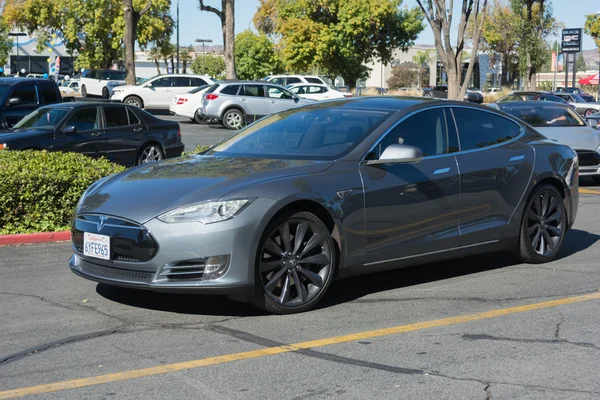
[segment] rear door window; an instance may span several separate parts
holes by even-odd
[[[225,87],[219,92],[222,94],[231,95],[235,95],[237,94],[240,87],[240,85],[230,85]]]
[[[462,151],[478,149],[498,144],[516,138],[521,132],[521,127],[515,123],[503,117],[484,111],[457,107],[452,109],[455,119]]]
[[[137,116],[134,111],[133,111],[129,108],[127,108],[127,110],[129,118],[130,125],[137,125],[141,123],[140,119]]]
[[[79,131],[86,131],[90,130],[97,129],[99,125],[98,122],[98,112],[97,107],[90,107],[88,108],[83,108],[76,111],[74,113],[69,119],[65,126],[73,126]]]
[[[506,112],[514,116],[535,127],[570,126],[584,126],[586,125],[579,115],[568,107],[554,106],[550,104],[546,104],[541,106],[525,104],[509,105],[502,107],[502,111]]]
[[[313,77],[304,77],[307,82],[312,83],[321,84],[323,83],[321,79]]]
[[[286,85],[298,83],[301,83],[302,81],[302,80],[296,77],[288,77],[287,80]]]
[[[129,121],[127,112],[126,107],[116,106],[105,106],[104,111],[106,123],[106,128],[111,128],[125,126],[129,125]]]
[[[265,97],[264,89],[264,85],[244,85],[240,91],[239,95],[255,97]]]
[[[191,86],[189,77],[174,77],[173,80],[174,81],[173,84],[174,87],[187,87]]]

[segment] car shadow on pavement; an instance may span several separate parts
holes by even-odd
[[[321,309],[349,302],[370,294],[474,274],[521,264],[510,252],[503,253],[494,253],[420,265],[388,271],[357,276],[333,282],[328,292],[316,308]],[[98,294],[112,301],[131,306],[152,310],[186,314],[232,316],[256,316],[267,315],[267,313],[254,307],[250,304],[233,301],[224,296],[159,293],[143,290],[115,287],[98,283],[96,290]],[[572,229],[565,238],[559,259],[563,259],[589,248],[600,240],[600,236],[584,231]]]

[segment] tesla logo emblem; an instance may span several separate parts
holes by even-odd
[[[103,229],[105,222],[107,218],[107,217],[102,216],[100,217],[99,218],[99,222],[97,222],[97,230],[100,231]]]
[[[345,198],[350,194],[351,194],[353,190],[342,190],[337,192],[338,197],[343,200]]]

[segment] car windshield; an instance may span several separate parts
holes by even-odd
[[[347,153],[366,137],[391,114],[387,111],[339,108],[318,108],[310,107],[287,110],[262,119],[212,149],[208,154],[273,158],[328,160],[333,160]]]
[[[203,85],[192,89],[187,93],[193,94],[198,93],[200,91],[209,87],[209,85]]]
[[[32,112],[16,124],[15,124],[13,128],[34,128],[49,129],[53,128],[59,124],[65,116],[69,113],[70,109],[68,108],[56,108],[44,107]]]
[[[514,116],[535,127],[566,126],[586,126],[585,122],[573,111],[570,108],[558,106],[529,104],[508,104],[501,107],[501,110]]]

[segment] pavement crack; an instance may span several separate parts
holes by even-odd
[[[46,343],[4,357],[0,359],[0,366],[2,366],[11,363],[29,356],[35,355],[45,351],[69,344],[81,342],[105,336],[108,336],[119,332],[127,326],[122,326],[114,329],[100,331],[64,338],[59,340]]]
[[[558,338],[550,339],[533,339],[517,338],[513,338],[494,336],[482,334],[464,334],[460,336],[466,340],[472,340],[470,341],[478,340],[505,341],[527,343],[554,344],[568,344],[588,348],[600,349],[596,344],[587,342],[577,342],[569,341],[565,339]],[[558,335],[560,323],[559,323],[556,330],[555,334]]]
[[[38,295],[28,294],[9,292],[0,292],[0,295],[4,295],[15,296],[31,298],[37,299],[44,302],[48,303],[54,306],[72,311],[76,310],[76,308],[71,306],[70,306],[50,300],[44,297]]]
[[[560,321],[557,323],[555,331],[555,338],[559,340],[561,340],[559,334],[560,336],[560,330],[561,326],[564,321],[564,316],[563,314],[559,312],[559,315]]]
[[[488,384],[484,389],[484,390],[486,393],[486,400],[491,400],[492,398],[490,390],[490,386],[492,385]]]

